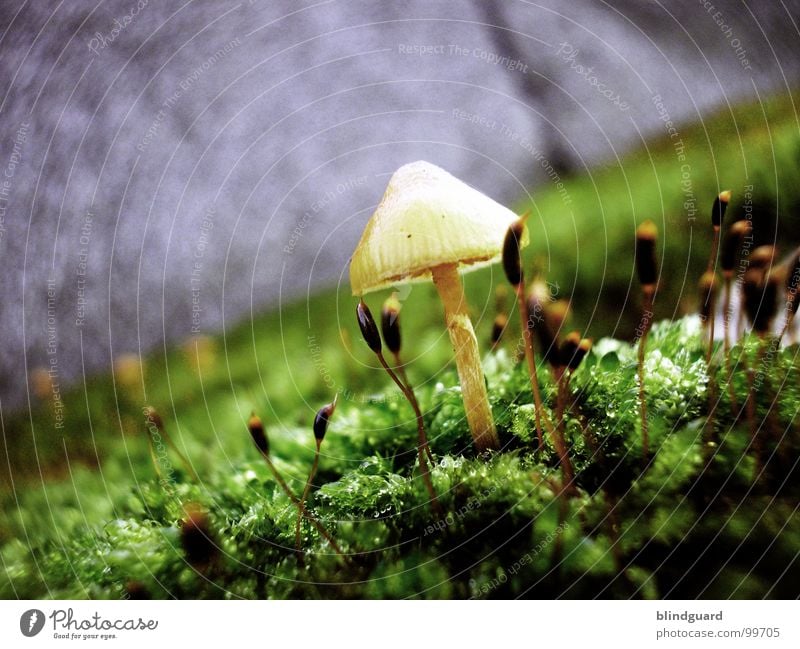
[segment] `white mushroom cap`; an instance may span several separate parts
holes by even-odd
[[[392,176],[380,204],[367,224],[351,260],[350,277],[352,292],[357,296],[406,282],[432,281],[430,268],[446,264],[456,264],[462,272],[495,263],[500,259],[504,238],[509,226],[519,218],[515,213],[435,165],[421,160],[401,166]],[[521,244],[527,245],[527,232]]]

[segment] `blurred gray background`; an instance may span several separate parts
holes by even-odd
[[[27,372],[55,361],[60,382],[107,368],[113,354],[148,351],[163,341],[180,341],[196,331],[214,331],[299,294],[346,280],[348,258],[391,173],[398,165],[420,158],[435,162],[501,201],[512,202],[535,186],[616,156],[662,129],[663,110],[674,120],[692,120],[714,107],[795,87],[800,72],[798,2],[679,1],[460,1],[254,0],[242,2],[127,0],[100,2],[18,2],[2,2],[0,58],[3,85],[0,112],[0,250],[4,271],[0,280],[0,396],[5,407],[25,402]]]

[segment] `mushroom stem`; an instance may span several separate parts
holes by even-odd
[[[459,273],[456,264],[447,264],[432,268],[433,281],[443,302],[448,332],[455,352],[455,356],[467,420],[476,446],[479,451],[499,449],[500,445],[489,403],[487,390],[476,336],[470,319]]]

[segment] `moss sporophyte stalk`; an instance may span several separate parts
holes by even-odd
[[[275,466],[270,456],[268,439],[261,419],[253,413],[247,423],[251,437],[275,480],[290,501],[297,509],[300,517],[306,517],[312,525],[329,544],[334,551],[344,560],[345,554],[328,531],[316,518],[306,511],[304,507],[288,485]]]
[[[338,397],[338,392],[333,401],[319,409],[315,416],[312,429],[315,442],[315,447],[313,463],[301,497],[296,526],[295,531],[295,547],[297,552],[301,553],[301,527],[303,520],[306,516],[306,502],[318,469],[320,452],[321,445],[327,432],[329,422],[336,408]]]
[[[502,258],[505,275],[515,292],[519,312],[526,359],[530,376],[531,386],[534,402],[534,409],[537,441],[541,449],[543,446],[542,421],[542,401],[541,397],[531,330],[530,315],[525,297],[525,290],[524,272],[521,261],[521,247],[527,242],[525,221],[527,214],[508,227],[503,244]]]
[[[418,438],[417,443],[417,450],[419,465],[423,481],[430,497],[431,506],[436,512],[440,511],[437,495],[431,480],[429,463],[433,457],[430,451],[425,430],[422,413],[413,391],[397,374],[387,363],[382,352],[382,345],[380,335],[376,324],[369,308],[362,298],[356,308],[358,324],[364,338],[370,348],[374,352],[382,367],[401,391],[413,409],[416,418]],[[400,323],[395,323],[398,328]]]
[[[652,221],[647,220],[636,229],[636,265],[643,298],[643,305],[638,346],[639,402],[643,461],[647,464],[649,453],[649,428],[645,395],[645,354],[647,339],[652,323],[652,316],[653,300],[658,279],[658,274],[655,250],[658,233],[656,226]]]
[[[742,219],[731,224],[726,233],[723,242],[720,258],[720,263],[724,284],[723,311],[723,350],[726,373],[725,380],[728,387],[728,396],[730,401],[732,412],[736,412],[738,408],[734,389],[731,379],[732,375],[730,329],[731,331],[731,318],[733,317],[731,296],[734,273],[742,248],[744,240],[749,234],[752,228],[751,221],[747,219]]]

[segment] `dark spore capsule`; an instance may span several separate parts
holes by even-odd
[[[164,431],[163,421],[161,417],[154,407],[148,406],[145,411],[146,422],[149,426],[153,426],[160,432]]]
[[[548,326],[545,310],[547,303],[547,296],[537,283],[532,287],[527,299],[527,304],[529,315],[527,324],[529,329],[532,333],[538,339],[541,346],[543,355],[546,360],[552,360],[552,356],[557,356],[557,348],[554,355],[554,335]],[[550,358],[547,357],[549,352]]]
[[[747,316],[753,326],[753,330],[760,334],[768,332],[777,309],[778,282],[776,276],[767,276],[761,269],[753,268],[745,272],[743,285],[744,307]]]
[[[381,338],[377,326],[369,308],[362,299],[357,306],[357,314],[358,322],[362,335],[370,348],[374,353],[378,354],[382,352],[382,347]]]
[[[760,302],[760,293],[759,289],[763,275],[762,271],[751,267],[744,275],[742,281],[742,287],[743,307],[748,320],[752,323],[756,316]]]
[[[720,265],[723,273],[728,274],[732,273],[735,268],[738,256],[744,236],[749,232],[751,226],[749,220],[740,220],[732,224],[728,229],[723,240],[720,257]]]
[[[762,245],[754,249],[749,256],[749,268],[763,270],[768,269],[773,263],[775,257],[776,251],[775,247],[771,245]]]
[[[573,331],[566,335],[563,341],[559,352],[561,365],[567,366],[569,369],[576,369],[580,361],[575,364],[575,359],[578,352],[581,338],[579,332]]]
[[[125,585],[125,594],[127,599],[132,600],[147,600],[151,599],[151,594],[144,584],[135,580],[130,580]]]
[[[252,438],[256,446],[262,454],[269,455],[269,442],[261,419],[253,413],[248,421],[248,428]]]
[[[551,299],[550,293],[546,285],[541,281],[538,280],[533,282],[528,294],[527,300],[528,318],[528,328],[533,332],[543,320],[545,306]]]
[[[395,294],[392,294],[383,304],[381,315],[381,327],[384,341],[388,349],[395,354],[399,354],[401,347],[401,335],[399,318],[400,304]]]
[[[186,559],[193,567],[201,569],[209,565],[217,557],[218,549],[211,533],[207,514],[201,508],[194,506],[187,506],[185,518],[181,521],[180,530],[180,542]]]
[[[503,334],[508,323],[508,319],[506,315],[502,314],[497,314],[493,323],[491,334],[491,342],[492,346],[497,346],[500,342]]]
[[[557,300],[553,302],[544,303],[543,320],[536,323],[535,330],[541,344],[543,358],[554,367],[563,367],[558,338],[562,328],[569,315],[570,307],[566,300]]]
[[[333,402],[326,405],[319,409],[316,414],[313,425],[313,432],[316,440],[322,442],[325,436],[330,419],[336,407],[338,397],[338,393]]]
[[[510,225],[506,233],[503,245],[502,254],[502,261],[504,270],[509,283],[514,286],[518,286],[522,281],[522,271],[520,247],[525,225],[521,218]]]
[[[651,220],[647,220],[640,225],[636,231],[636,245],[635,254],[637,271],[640,283],[644,286],[651,286],[655,284],[658,278],[656,256],[656,244],[658,233],[657,228]]]
[[[723,221],[731,195],[731,191],[727,190],[720,193],[715,199],[712,208],[712,226],[716,228],[720,227]]]

